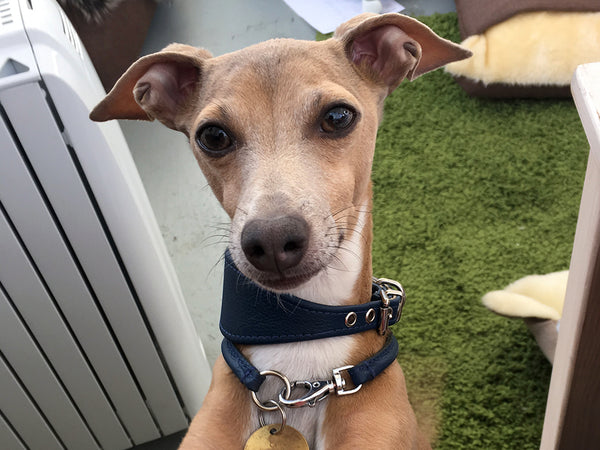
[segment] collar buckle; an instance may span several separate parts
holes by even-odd
[[[400,319],[405,301],[405,292],[402,286],[399,282],[385,278],[377,278],[373,277],[373,281],[380,289],[379,291],[382,303],[380,310],[380,320],[378,328],[378,333],[383,336],[387,331],[389,327],[389,323],[393,318],[394,311],[390,305],[391,301],[399,297],[400,298],[397,315],[397,321]]]

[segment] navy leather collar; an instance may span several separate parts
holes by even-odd
[[[241,273],[235,265],[228,250],[225,255],[224,283],[220,323],[220,330],[227,339],[238,344],[268,344],[294,342],[353,334],[381,327],[383,322],[387,326],[396,323],[400,318],[404,301],[404,294],[391,296],[387,309],[382,308],[382,296],[386,296],[382,285],[373,282],[371,301],[360,305],[332,306],[315,303],[291,295],[274,293],[260,287]]]
[[[269,344],[301,341],[353,334],[379,327],[382,334],[387,332],[387,326],[399,321],[404,303],[404,293],[398,284],[400,291],[391,290],[395,295],[388,295],[388,283],[373,283],[371,301],[361,305],[339,306],[330,306],[314,303],[289,295],[273,293],[258,286],[238,271],[228,250],[225,255],[224,281],[220,328],[225,338],[222,344],[222,353],[229,366],[244,385],[253,392],[257,392],[265,378],[243,355],[235,344]],[[386,341],[382,349],[372,357],[354,366],[345,367],[354,385],[359,387],[365,382],[372,380],[396,359],[398,352],[398,344],[392,333],[388,333]]]

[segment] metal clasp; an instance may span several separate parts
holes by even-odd
[[[397,320],[400,319],[405,300],[405,293],[401,284],[393,280],[385,278],[377,278],[373,277],[373,282],[380,287],[380,293],[382,302],[382,306],[380,308],[380,321],[378,329],[378,333],[381,335],[385,334],[389,326],[389,322],[393,317],[393,309],[390,305],[390,301],[400,296],[400,303],[399,301]]]
[[[363,386],[360,384],[352,389],[346,390],[346,380],[342,377],[341,372],[350,369],[354,367],[353,365],[348,365],[332,370],[333,374],[335,386],[335,391],[337,395],[347,395],[355,393]]]
[[[313,407],[320,401],[324,400],[330,393],[335,391],[335,385],[330,381],[296,381],[291,384],[292,388],[292,391],[298,386],[305,388],[308,392],[302,397],[295,399],[294,398],[286,399],[284,395],[285,388],[279,393],[279,403],[290,408],[297,408],[306,406]]]
[[[297,398],[285,398],[286,390],[285,386],[281,391],[278,400],[280,404],[290,408],[297,408],[306,406],[313,407],[319,402],[325,399],[329,394],[334,393],[338,395],[348,395],[356,392],[363,386],[361,384],[351,389],[346,389],[346,382],[341,373],[343,371],[350,369],[355,366],[349,365],[332,370],[333,380],[325,381],[295,381],[291,383],[292,392],[297,387],[303,387],[308,391],[304,396]]]

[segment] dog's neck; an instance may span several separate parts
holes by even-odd
[[[244,352],[253,365],[260,370],[276,370],[293,380],[318,380],[330,378],[332,369],[349,364],[356,364],[368,358],[381,349],[384,339],[373,330],[352,335],[283,344],[253,345],[245,346]],[[372,229],[371,202],[367,200],[362,208],[357,208],[358,214],[357,220],[352,232],[342,244],[338,257],[334,262],[306,284],[287,293],[312,302],[330,305],[346,305],[363,303],[371,299],[372,285],[372,261],[371,257]],[[310,444],[314,446],[323,438],[318,431],[318,424],[327,402],[323,402],[315,408],[303,408],[289,410],[288,423],[302,432]],[[272,399],[281,387],[279,383],[268,378],[261,390],[261,396]],[[252,407],[252,417],[247,434],[255,430],[257,418],[257,409]]]
[[[371,300],[372,286],[372,262],[371,257],[372,229],[371,202],[367,201],[359,210],[356,225],[343,244],[338,256],[333,263],[304,285],[287,293],[311,302],[335,306],[365,303]],[[295,362],[296,358],[292,358],[277,351],[273,352],[274,348],[287,348],[292,345],[296,352],[304,350],[307,364],[300,368],[301,373],[307,370],[323,377],[335,367],[347,364],[353,364],[372,355],[382,347],[383,338],[373,331],[352,336],[322,339],[317,341],[300,342],[289,344],[278,344],[251,346],[247,348],[249,359],[261,370],[279,370],[286,374],[291,369],[290,376],[296,380],[310,375],[294,373],[299,369]],[[316,352],[315,345],[320,349]]]

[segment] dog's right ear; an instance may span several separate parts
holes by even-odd
[[[104,99],[90,112],[90,118],[95,121],[104,121],[116,119],[158,120],[171,129],[182,130],[181,120],[192,101],[194,91],[198,88],[204,61],[212,56],[208,51],[181,44],[171,44],[162,51],[141,58],[136,62],[124,73]]]

